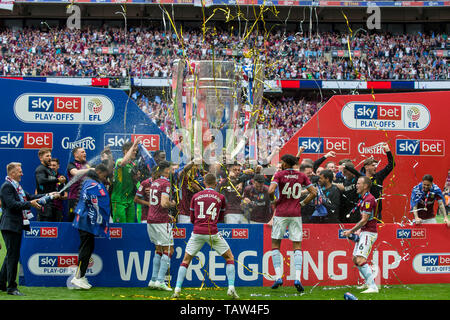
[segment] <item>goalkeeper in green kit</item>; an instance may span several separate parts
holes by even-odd
[[[142,137],[137,137],[133,143],[130,141],[125,142],[122,148],[124,156],[121,158],[117,159],[114,170],[113,188],[111,196],[112,208],[113,222],[118,223],[132,223],[136,222],[136,216],[134,199],[135,193],[135,183],[133,177],[133,169],[136,165],[134,162],[137,153],[138,145],[142,139]]]

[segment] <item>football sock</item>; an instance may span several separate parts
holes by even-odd
[[[183,263],[182,263],[179,268],[177,277],[176,286],[177,288],[181,288],[186,275],[187,267],[187,265]]]
[[[158,274],[160,266],[161,256],[161,254],[159,253],[155,253],[155,255],[153,259],[153,264],[151,280],[156,282]]]
[[[164,254],[161,256],[160,266],[157,279],[160,283],[164,282],[167,271],[170,263],[170,259],[168,255]]]
[[[367,285],[370,287],[375,285],[375,283],[372,275],[372,271],[370,267],[367,263],[365,263],[361,266],[358,266],[359,271],[360,271],[363,276],[365,280]]]
[[[302,268],[302,252],[299,250],[295,250],[294,253],[294,257],[295,275],[295,280],[300,280]]]
[[[235,268],[234,261],[227,261],[226,268],[226,274],[228,281],[228,286],[230,287],[234,287],[235,277]]]
[[[277,249],[273,249],[272,252],[272,261],[276,276],[276,279],[281,279],[282,276],[281,261],[282,260],[280,251]]]

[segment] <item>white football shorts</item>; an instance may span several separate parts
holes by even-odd
[[[303,237],[302,224],[302,217],[284,217],[274,216],[273,221],[271,237],[273,239],[283,239],[287,228],[289,232],[289,240],[297,242],[301,242]]]
[[[168,223],[157,223],[153,224],[148,222],[147,226],[147,230],[150,240],[154,245],[165,246],[173,246],[174,242],[173,243],[172,225]]]
[[[207,234],[199,234],[191,233],[191,236],[186,246],[186,251],[189,255],[194,256],[200,251],[204,244],[207,243],[221,256],[230,248],[227,242],[220,233],[215,234],[211,235]]]
[[[355,245],[353,252],[353,256],[361,256],[367,259],[371,251],[372,247],[378,236],[378,233],[369,232],[365,231],[362,231],[359,236],[361,236],[359,240]]]

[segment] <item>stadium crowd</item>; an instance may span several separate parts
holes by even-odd
[[[147,28],[129,28],[126,33],[123,28],[105,27],[95,30],[87,27],[80,30],[72,30],[61,28],[51,28],[47,30],[40,30],[35,28],[5,29],[0,32],[0,76],[59,76],[82,77],[123,77],[127,76],[147,78],[165,78],[171,76],[171,63],[176,58],[186,56],[192,59],[213,59],[213,52],[215,59],[230,60],[235,59],[239,62],[251,49],[266,63],[266,79],[364,79],[368,80],[389,79],[416,79],[437,80],[450,78],[446,56],[436,55],[434,50],[446,49],[450,41],[446,34],[405,34],[399,35],[358,32],[350,39],[343,33],[318,32],[309,37],[308,32],[274,32],[267,35],[252,33],[245,38],[225,31],[215,30],[204,35],[200,29],[182,31],[182,39],[177,38],[176,32]],[[352,51],[352,59],[334,55],[333,51],[348,52],[348,44]]]

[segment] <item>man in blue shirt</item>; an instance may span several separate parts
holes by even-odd
[[[110,197],[104,184],[108,176],[109,172],[108,168],[104,164],[100,164],[95,167],[95,171],[88,172],[87,176],[81,187],[80,197],[75,212],[75,218],[72,226],[78,229],[80,237],[80,243],[78,257],[78,268],[76,273],[70,283],[80,288],[89,289],[92,287],[87,280],[85,276],[91,256],[94,250],[95,236],[103,235],[108,236],[109,232],[110,204]]]

